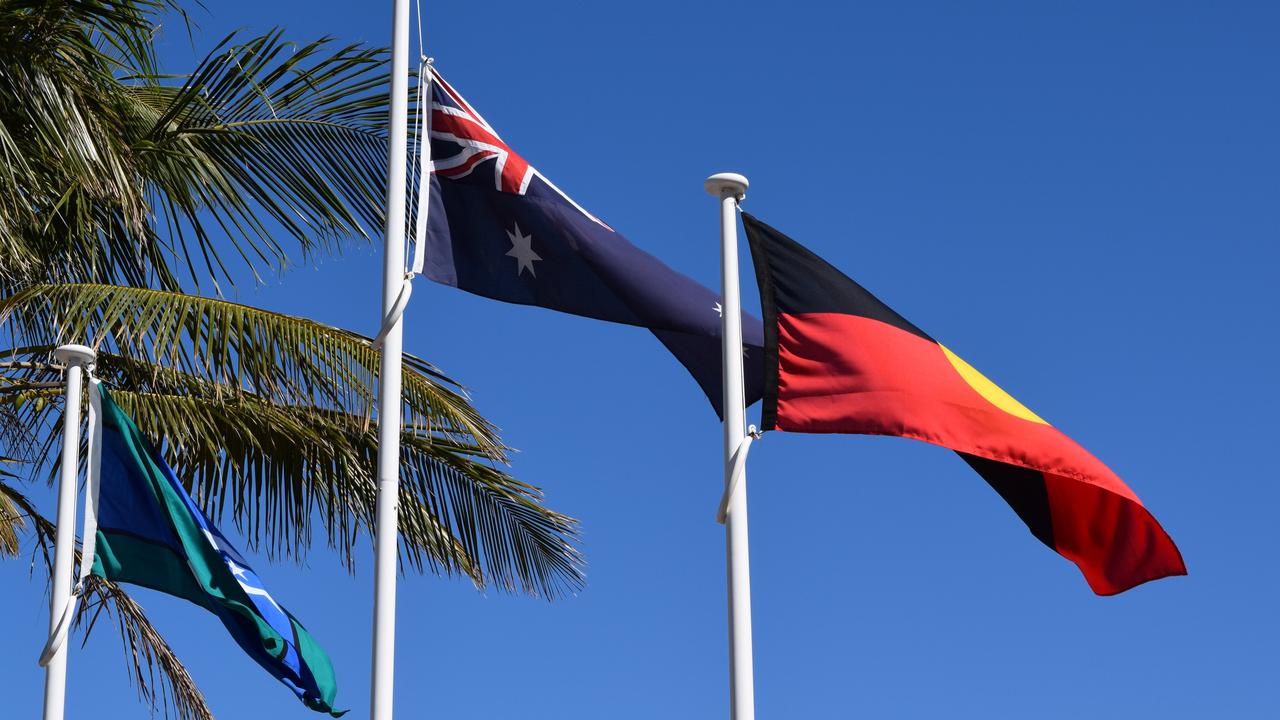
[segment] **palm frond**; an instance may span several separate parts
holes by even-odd
[[[65,342],[85,342],[129,357],[154,358],[158,382],[166,368],[214,381],[219,392],[245,393],[302,411],[309,407],[338,409],[373,420],[379,355],[365,336],[309,320],[226,301],[169,291],[98,284],[34,285],[0,301],[0,327],[11,329],[14,345],[31,357]],[[498,461],[504,460],[504,449],[494,427],[468,403],[459,385],[424,360],[406,354],[404,361],[404,424],[411,429],[469,439]]]
[[[54,0],[29,0],[0,4],[0,152],[4,153],[0,179],[0,236],[6,252],[0,260],[0,281],[9,286],[61,271],[79,245],[96,256],[96,232],[113,221],[135,236],[146,228],[146,201],[130,162],[120,107],[122,96],[115,74],[124,64],[139,68],[153,68],[148,15],[158,7],[151,3],[61,2]],[[98,206],[90,212],[76,200],[91,200]]]
[[[137,112],[151,127],[136,143],[141,171],[149,183],[176,243],[201,254],[207,276],[231,278],[217,253],[215,237],[227,238],[247,266],[284,265],[288,255],[267,229],[270,220],[307,253],[320,249],[332,252],[340,238],[367,235],[381,224],[385,176],[386,51],[350,45],[335,48],[328,38],[303,45],[286,42],[279,30],[238,43],[236,35],[228,36],[178,88],[155,83],[130,88]],[[209,232],[206,215],[212,215],[220,233]]]
[[[13,51],[25,52],[33,60],[57,54],[73,57],[76,61],[91,66],[85,69],[91,72],[100,67],[112,70],[138,70],[156,72],[156,56],[152,40],[158,13],[170,8],[185,16],[180,7],[167,0],[129,0],[123,3],[104,0],[7,0],[0,8],[0,42],[14,45]]]
[[[6,504],[14,509],[16,516],[21,519],[21,526],[15,525],[16,531],[20,532],[29,526],[34,540],[32,567],[35,568],[34,554],[38,551],[43,557],[43,566],[47,572],[51,572],[53,557],[52,553],[55,536],[55,525],[38,512],[28,498],[14,486],[0,479],[0,496],[3,496]]]
[[[57,438],[50,411],[64,392],[61,380],[61,368],[54,363],[50,348],[41,347],[35,351],[34,359],[13,360],[14,357],[32,357],[26,348],[16,348],[0,353],[0,452],[6,456],[10,475],[20,475],[21,479],[29,481],[42,470],[47,470],[52,481],[53,466],[47,462]]]
[[[103,613],[115,620],[129,662],[126,666],[141,700],[167,717],[171,715],[179,720],[213,720],[214,716],[198,686],[185,667],[157,629],[153,626],[140,605],[119,585],[96,575],[90,575],[85,582],[84,597],[76,617],[74,627],[84,627],[85,643]]]
[[[317,323],[223,301],[162,291],[102,285],[59,285],[32,287],[0,303],[0,323],[7,323],[27,357],[38,357],[70,338],[86,339],[99,348],[98,373],[114,387],[117,399],[150,438],[165,438],[164,454],[212,517],[230,516],[254,547],[264,547],[269,554],[302,558],[316,533],[311,519],[322,518],[325,536],[349,567],[355,555],[353,543],[373,528],[376,491],[376,385],[379,357],[365,337]],[[422,360],[406,355],[404,367],[401,521],[405,563],[413,569],[465,575],[475,582],[550,597],[581,587],[581,558],[573,547],[576,522],[541,505],[541,492],[497,469],[506,454],[494,428],[468,403],[460,387]],[[34,368],[22,377],[30,382],[42,377]],[[25,422],[42,422],[33,409]]]
[[[20,552],[20,536],[27,526],[30,519],[28,508],[24,506],[25,497],[5,482],[5,478],[16,478],[14,474],[0,467],[0,556],[16,557]],[[0,457],[0,465],[14,461],[10,458]]]
[[[151,38],[158,11],[170,3],[157,0],[118,3],[30,0],[0,4],[0,288],[13,289],[34,282],[70,282],[106,279],[132,285],[178,288],[186,278],[198,287],[210,280],[217,291],[237,276],[235,257],[257,278],[263,268],[284,269],[295,246],[304,254],[335,251],[341,239],[366,236],[381,223],[385,160],[386,52],[357,45],[339,46],[327,38],[301,46],[284,41],[280,30],[245,39],[229,35],[190,75],[177,78],[157,72]]]

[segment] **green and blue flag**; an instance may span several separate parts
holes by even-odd
[[[308,708],[337,716],[344,714],[333,709],[337,683],[329,657],[301,624],[275,600],[243,557],[197,506],[160,455],[102,387],[101,392],[101,455],[94,573],[111,581],[135,584],[189,600],[215,614],[244,651],[272,675],[291,689]]]

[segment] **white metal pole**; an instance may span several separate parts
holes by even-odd
[[[93,362],[97,355],[93,349],[79,345],[65,345],[57,348],[54,353],[55,359],[66,367],[65,403],[63,427],[63,444],[60,468],[54,562],[51,578],[51,589],[49,633],[52,638],[71,595],[75,540],[76,503],[79,460],[81,401],[84,366]],[[64,642],[47,664],[44,693],[44,720],[62,720],[64,712],[66,668],[69,643]]]
[[[402,407],[402,318],[397,318],[383,339],[379,376],[377,486],[376,514],[374,618],[372,654],[371,720],[393,720],[396,588],[397,583],[399,466]],[[390,74],[390,101],[382,304],[383,319],[389,315],[405,282],[404,246],[407,170],[409,0],[393,0],[392,59]]]
[[[707,178],[704,186],[707,192],[721,199],[722,347],[725,480],[728,488],[733,457],[746,437],[742,355],[743,351],[739,275],[736,203],[744,197],[749,183],[744,176],[732,173],[720,173]],[[729,628],[731,719],[736,720],[754,720],[754,692],[746,478],[744,470],[728,504],[726,524]]]

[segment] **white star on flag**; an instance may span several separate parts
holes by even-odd
[[[536,275],[533,263],[543,259],[534,252],[531,246],[532,236],[523,234],[517,223],[513,223],[513,230],[506,231],[513,246],[505,255],[515,258],[518,264],[517,273],[519,277],[526,268],[535,279]]]

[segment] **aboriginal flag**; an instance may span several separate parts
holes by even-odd
[[[954,450],[999,493],[1043,543],[1078,565],[1092,589],[1101,596],[1115,594],[1151,580],[1187,573],[1176,545],[1129,487],[1099,460],[998,387],[966,362],[825,261],[776,230],[744,212],[743,218],[761,292],[765,333],[764,428],[798,432],[888,435],[917,439]]]

